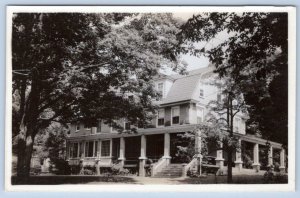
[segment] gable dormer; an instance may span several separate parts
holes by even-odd
[[[164,99],[168,94],[173,84],[174,80],[173,78],[167,75],[163,74],[160,73],[155,79],[155,83],[154,85],[156,90],[161,94],[161,98],[160,101]]]

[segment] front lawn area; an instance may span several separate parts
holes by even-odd
[[[177,184],[227,184],[227,176],[219,176],[209,175],[205,177],[195,178],[154,178],[148,177],[126,176],[74,176],[57,176],[53,176],[32,176],[26,180],[18,178],[15,176],[12,177],[12,185],[20,185],[24,184],[33,185],[50,185],[73,184],[109,184],[143,184],[172,184],[170,185]],[[250,184],[287,183],[287,175],[275,179],[271,181],[266,181],[262,175],[234,175],[233,178],[233,184]]]

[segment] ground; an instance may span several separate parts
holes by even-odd
[[[21,181],[16,177],[12,177],[12,184],[15,185],[23,184],[42,185],[48,185],[71,184],[142,184],[140,185],[149,184],[167,184],[165,185],[178,184],[222,184],[226,183],[227,177],[225,176],[221,176],[209,175],[204,177],[198,178],[154,178],[148,177],[126,176],[32,176],[26,181]],[[235,184],[261,184],[266,183],[262,175],[240,175],[232,177]],[[275,183],[287,183],[287,177],[283,176],[279,181]]]

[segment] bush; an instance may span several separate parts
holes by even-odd
[[[60,175],[70,175],[72,171],[71,172],[71,167],[66,160],[62,159],[55,159],[52,163],[53,165],[51,169],[49,170],[55,174]]]

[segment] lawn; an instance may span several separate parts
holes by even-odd
[[[227,176],[219,176],[209,175],[205,177],[197,178],[153,178],[147,177],[125,176],[67,176],[32,176],[26,180],[18,178],[14,176],[12,178],[12,185],[20,185],[24,184],[33,185],[50,185],[73,184],[143,184],[204,184],[227,184]],[[237,175],[233,177],[233,184],[267,184],[262,175]],[[278,180],[269,181],[268,183],[287,183],[287,176],[283,176]]]

